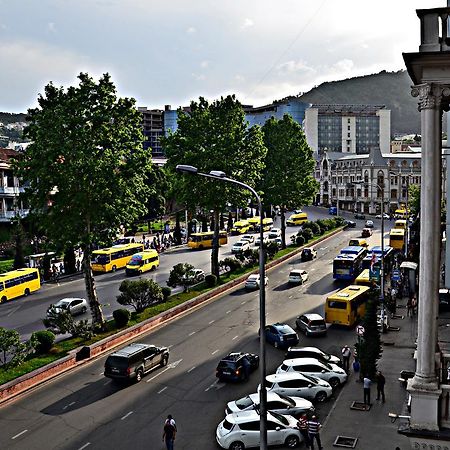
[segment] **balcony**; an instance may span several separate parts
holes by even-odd
[[[1,186],[0,187],[0,195],[3,194],[7,195],[16,196],[20,194],[18,193],[23,193],[24,189],[21,187]]]
[[[450,13],[450,8],[436,8],[432,9],[421,9],[417,10],[417,14],[420,20],[421,27],[421,43],[419,49],[420,52],[442,52],[450,50],[450,42],[447,29],[448,17]]]
[[[24,210],[13,211],[15,210],[0,211],[0,223],[9,222],[13,219],[19,214],[21,218],[26,217],[29,213],[29,209],[22,209]]]

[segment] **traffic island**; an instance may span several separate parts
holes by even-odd
[[[355,448],[357,444],[358,438],[351,437],[345,436],[337,436],[334,442],[333,441],[333,446],[338,447],[351,448]]]

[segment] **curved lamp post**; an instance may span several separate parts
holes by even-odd
[[[260,449],[267,450],[267,399],[266,382],[265,378],[266,374],[266,358],[265,325],[265,268],[263,246],[263,225],[262,204],[261,199],[257,192],[250,186],[239,181],[227,177],[225,173],[221,171],[211,171],[208,173],[200,173],[196,167],[188,165],[176,165],[176,172],[202,176],[207,178],[230,183],[237,185],[249,191],[256,197],[260,214],[260,234],[259,257],[259,275],[260,279],[259,294],[260,339],[260,363],[259,367],[260,371],[260,407],[259,411],[260,417]]]

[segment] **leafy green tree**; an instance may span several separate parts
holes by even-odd
[[[21,342],[19,333],[15,330],[11,330],[1,327],[0,328],[0,363],[5,368],[19,366],[29,354],[33,352],[38,343],[35,337],[33,335],[30,340],[25,342]]]
[[[141,279],[135,281],[125,280],[120,285],[119,290],[121,293],[117,298],[118,303],[122,305],[128,305],[133,307],[137,313],[144,311],[145,308],[163,301],[163,294],[161,288],[157,283],[150,279],[141,278]]]
[[[408,207],[410,208],[411,212],[413,215],[417,215],[419,213],[420,209],[420,185],[411,184],[409,185],[408,194]]]
[[[76,321],[68,310],[57,310],[54,305],[51,305],[46,318],[42,320],[45,327],[52,329],[50,330],[56,334],[69,334],[75,337],[80,337],[86,340],[91,338],[93,335],[93,328],[87,319]]]
[[[192,102],[189,114],[179,110],[177,131],[162,141],[168,158],[167,167],[173,171],[178,163],[197,167],[201,172],[208,173],[212,170],[221,170],[230,177],[255,187],[262,173],[266,152],[260,127],[256,126],[247,129],[243,108],[233,95],[210,103],[202,97],[198,102]],[[174,178],[174,191],[178,200],[192,210],[199,206],[205,211],[213,210],[214,220],[214,243],[211,255],[211,273],[219,277],[219,249],[218,236],[221,211],[225,210],[227,203],[245,207],[252,194],[231,184],[201,177],[187,175]]]
[[[194,269],[194,266],[188,263],[177,263],[172,269],[169,274],[169,278],[167,282],[167,285],[174,288],[179,285],[183,285],[185,292],[191,283],[187,276],[190,271]]]
[[[94,325],[104,326],[104,318],[98,299],[91,267],[92,244],[112,241],[121,225],[127,226],[144,214],[150,191],[146,179],[152,172],[151,155],[143,150],[142,119],[136,108],[134,99],[117,97],[115,87],[108,74],[104,74],[97,83],[85,73],[80,73],[78,86],[65,89],[49,83],[45,88],[45,93],[38,98],[38,107],[28,111],[29,124],[24,133],[31,142],[22,158],[14,164],[19,176],[28,182],[26,196],[33,212],[37,214],[47,237],[64,249],[68,242],[81,245],[84,255],[83,264],[86,290]]]
[[[318,185],[313,176],[314,162],[312,149],[308,146],[303,130],[300,125],[292,119],[290,115],[285,114],[281,120],[271,118],[263,125],[264,142],[268,150],[266,154],[264,175],[261,185],[266,203],[280,206],[281,214],[282,248],[286,248],[286,233],[285,214],[286,210],[305,205],[310,204],[318,189]]]
[[[15,229],[14,237],[15,245],[15,251],[13,267],[15,269],[17,269],[25,267],[24,249],[24,245],[25,235],[20,219],[16,222]]]

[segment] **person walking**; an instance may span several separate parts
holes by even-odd
[[[308,423],[307,416],[304,412],[300,417],[297,423],[297,427],[299,430],[304,440],[306,449],[309,449],[310,446],[308,428]]]
[[[370,408],[371,405],[370,400],[371,387],[372,381],[368,378],[367,374],[363,379],[364,400],[364,402],[366,409],[368,409],[367,406]]]
[[[312,450],[314,450],[314,440],[316,440],[318,447],[319,450],[322,450],[322,447],[320,437],[320,433],[321,425],[317,418],[317,416],[313,415],[311,419],[308,422],[308,428],[309,442],[311,449]]]
[[[345,345],[342,349],[343,368],[347,373],[349,370],[349,366],[351,354],[351,351],[348,345]]]
[[[385,394],[384,390],[385,384],[386,381],[384,376],[381,371],[378,371],[377,376],[377,400],[380,400],[380,396],[383,404],[384,402],[385,404]]]
[[[169,415],[164,424],[162,439],[163,441],[166,445],[166,449],[169,450],[174,450],[174,443],[177,431],[176,427],[175,422],[171,416],[172,415]]]

